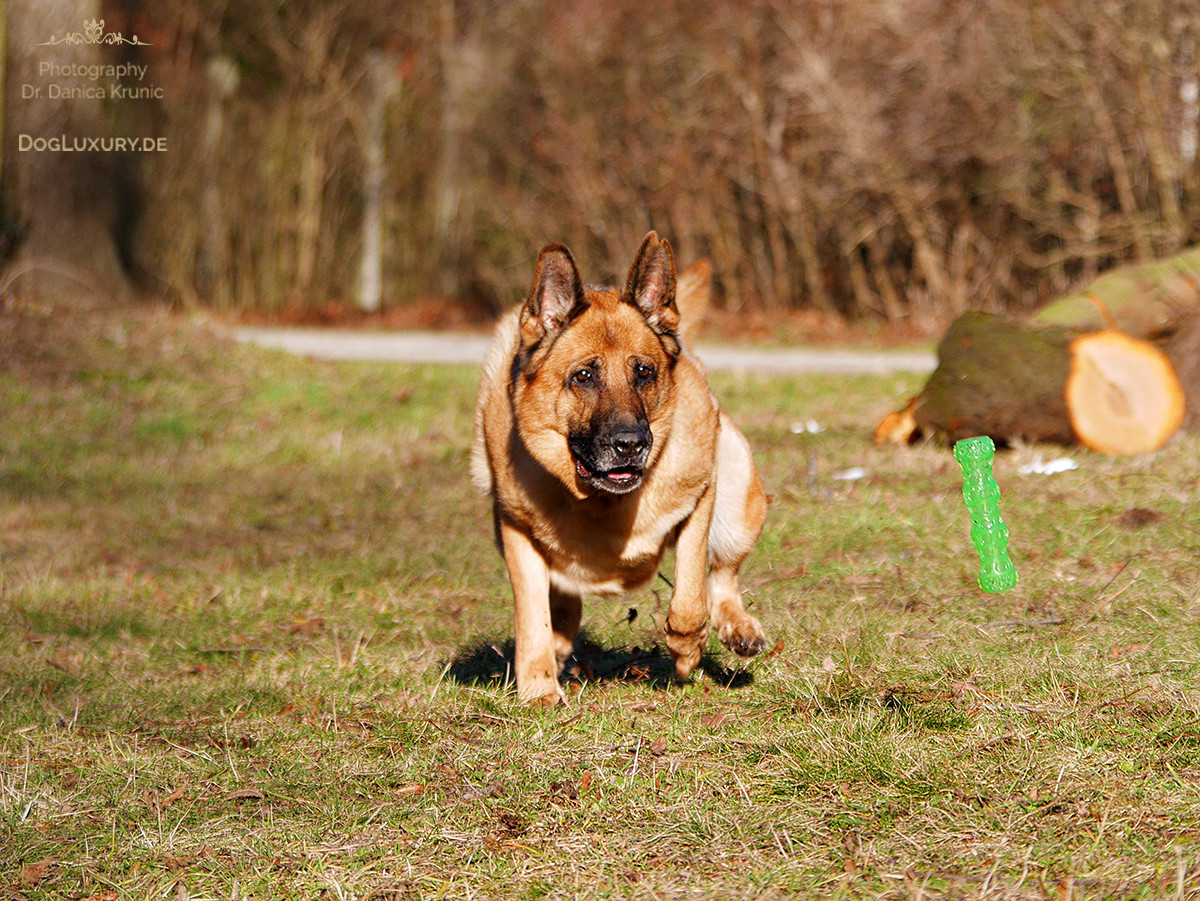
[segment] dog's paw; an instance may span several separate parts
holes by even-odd
[[[518,689],[519,700],[529,707],[537,708],[539,707],[550,708],[567,703],[566,695],[556,679],[552,681],[538,679],[531,683],[519,684]]]
[[[687,682],[693,672],[699,663],[702,655],[700,651],[697,650],[693,652],[679,655],[674,657],[675,671],[676,680],[681,684]]]
[[[727,648],[738,656],[747,658],[757,655],[766,647],[767,641],[763,628],[755,617],[743,613],[739,617],[723,623],[718,628],[718,637]]]
[[[693,633],[676,633],[668,627],[664,636],[666,644],[674,662],[678,681],[685,682],[699,663],[705,646],[708,633],[707,623]]]

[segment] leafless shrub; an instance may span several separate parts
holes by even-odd
[[[353,296],[367,131],[362,124],[366,52],[388,52],[403,86],[386,111],[385,303],[400,304],[422,296],[465,298],[496,308],[520,296],[532,256],[549,239],[569,242],[589,272],[614,278],[647,227],[669,235],[684,261],[706,254],[717,262],[720,300],[728,307],[812,308],[849,315],[939,322],[968,307],[1023,310],[1112,264],[1167,254],[1197,239],[1200,167],[1197,162],[1200,1],[1158,0],[1140,4],[937,0],[758,0],[737,4],[708,0],[438,0],[240,5],[236,15],[197,2],[178,18],[172,65],[181,86],[166,103],[174,144],[204,147],[211,159],[156,159],[157,213],[149,218],[149,240],[164,248],[162,277],[186,296],[263,308],[320,303]],[[224,97],[205,66],[214,57],[236,62],[238,88]],[[204,134],[222,116],[219,141]]]

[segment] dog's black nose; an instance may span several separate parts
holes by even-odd
[[[648,435],[642,430],[635,431],[631,430],[617,433],[612,436],[611,443],[614,451],[621,457],[628,460],[641,456],[646,450],[648,446]]]

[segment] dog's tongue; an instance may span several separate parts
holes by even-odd
[[[586,480],[590,480],[598,477],[616,486],[625,486],[637,481],[639,477],[638,471],[627,471],[617,470],[595,474],[577,459],[575,462],[577,475]]]
[[[604,474],[608,480],[618,484],[625,484],[632,481],[636,478],[636,473],[625,471],[612,471]]]

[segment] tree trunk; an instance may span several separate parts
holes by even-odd
[[[358,305],[362,310],[373,313],[381,310],[383,291],[384,209],[386,168],[385,115],[389,101],[393,99],[400,89],[400,80],[394,58],[388,54],[374,53],[368,56],[367,68],[364,127],[361,137],[363,161],[363,186],[362,251],[359,270]]]
[[[65,88],[107,88],[108,80],[75,75],[76,67],[104,64],[99,37],[100,0],[7,0],[3,202],[19,233],[17,252],[6,271],[12,290],[43,300],[84,300],[125,301],[130,288],[117,248],[115,236],[118,222],[114,175],[117,154],[89,147],[89,140],[106,137],[102,99],[72,97]],[[67,35],[84,35],[84,40],[67,41]]]

